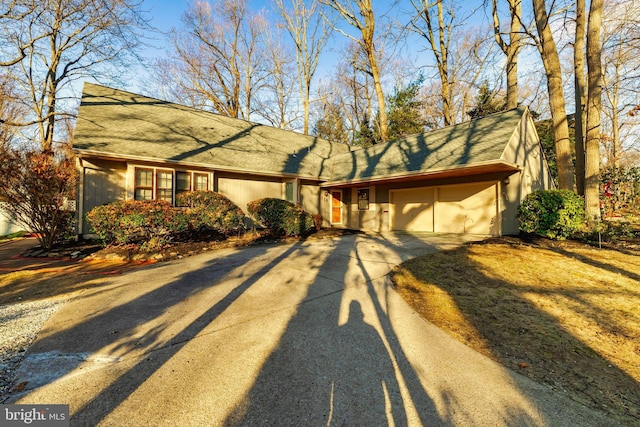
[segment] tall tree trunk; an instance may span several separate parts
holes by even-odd
[[[388,132],[387,113],[385,103],[384,94],[381,83],[381,78],[377,56],[375,51],[374,36],[375,20],[371,6],[370,1],[366,1],[366,7],[361,7],[361,13],[365,19],[365,26],[362,30],[363,42],[363,47],[367,56],[371,70],[371,75],[373,80],[378,106],[380,138],[383,143],[388,142]]]
[[[506,109],[512,109],[518,107],[518,56],[521,45],[521,0],[509,0],[509,6],[511,18],[510,33],[510,42],[507,51],[507,90]]]
[[[287,2],[292,8],[286,8],[283,0],[275,0],[276,5],[286,24],[286,28],[295,44],[297,68],[304,114],[303,121],[303,131],[304,135],[309,135],[309,126],[311,82],[318,65],[320,53],[328,41],[331,33],[330,25],[321,15],[318,9],[318,2],[314,1],[307,5],[304,0],[292,0]]]
[[[583,113],[585,111],[586,103],[585,70],[585,0],[576,0],[576,30],[574,46],[574,74],[575,96],[575,125],[576,179],[576,190],[579,195],[584,196],[585,188],[585,153],[584,138],[585,116]]]
[[[493,23],[494,27],[494,35],[496,42],[502,51],[507,57],[506,69],[507,73],[507,86],[506,109],[512,109],[517,107],[518,103],[518,56],[521,46],[521,0],[508,0],[510,15],[510,22],[509,43],[506,43],[502,37],[498,12],[497,0],[492,0]]]
[[[321,3],[331,7],[339,13],[351,25],[360,30],[362,38],[358,40],[354,37],[347,35],[349,37],[360,45],[366,55],[369,64],[371,77],[372,77],[376,94],[380,121],[379,125],[380,137],[382,142],[387,142],[388,138],[388,132],[387,113],[385,105],[384,93],[382,88],[380,70],[374,42],[375,22],[375,17],[373,12],[371,0],[359,0],[355,2],[357,7],[357,13],[347,4],[352,2],[341,2],[337,0],[320,0]],[[360,21],[358,15],[364,19],[364,22]]]
[[[607,62],[608,67],[612,70],[615,77],[612,82],[608,82],[606,76],[606,71],[603,69],[602,76],[603,81],[601,87],[608,88],[611,107],[611,127],[612,131],[611,154],[607,163],[616,167],[620,167],[620,157],[622,153],[620,137],[620,112],[619,108],[620,102],[620,90],[621,78],[624,74],[624,70],[623,66],[628,58],[624,53],[623,44],[624,38],[621,37],[619,40],[615,49],[615,60]]]
[[[574,169],[571,156],[572,152],[569,135],[562,81],[562,72],[557,49],[550,29],[544,0],[532,0],[537,28],[540,41],[538,48],[545,68],[550,106],[554,131],[554,140],[557,160],[559,185],[560,189],[574,190]]]
[[[441,79],[441,93],[443,104],[444,125],[448,126],[453,124],[453,109],[451,104],[452,96],[448,73],[449,69],[448,58],[448,44],[445,35],[445,29],[442,0],[437,1],[438,15],[438,24],[439,46],[439,51],[441,55],[441,64],[439,64],[439,72]],[[428,14],[428,10],[424,13]]]
[[[588,86],[587,117],[585,177],[585,198],[587,217],[599,220],[601,216],[600,209],[599,189],[600,179],[599,175],[600,159],[600,126],[602,105],[601,101],[602,85],[602,68],[601,59],[602,49],[601,38],[602,20],[603,0],[591,0],[587,32],[587,52]]]
[[[613,108],[611,117],[612,131],[612,154],[611,159],[612,163],[616,168],[620,166],[620,157],[622,153],[620,138],[620,124],[619,111],[617,108]],[[619,99],[618,90],[616,87],[613,98],[616,103],[612,105],[618,105]]]

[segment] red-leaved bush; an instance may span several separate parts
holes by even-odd
[[[58,241],[72,233],[74,216],[67,208],[68,200],[75,200],[75,190],[77,178],[74,159],[67,157],[61,159],[49,152],[22,150],[4,146],[0,150],[0,201],[4,202],[0,206],[14,220],[25,227],[27,231],[34,232],[43,248],[50,249]]]
[[[169,202],[157,200],[145,201],[127,200],[129,201],[118,201],[95,207],[87,214],[87,219],[94,231],[105,244],[121,244],[138,243],[142,244],[148,249],[158,249],[170,242],[182,233],[188,231],[189,221],[184,210],[173,208]]]

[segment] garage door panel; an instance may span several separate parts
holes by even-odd
[[[390,191],[390,224],[392,230],[436,232],[451,233],[468,233],[494,235],[499,234],[499,225],[497,217],[497,198],[496,187],[495,183],[486,183],[394,190]]]
[[[391,230],[418,231],[433,231],[433,212],[434,192],[432,188],[420,188],[422,189],[400,190],[392,191],[390,195],[391,225]]]
[[[436,216],[437,232],[485,234],[497,234],[497,224],[496,217],[497,209],[495,184],[491,183],[469,185],[440,188]]]

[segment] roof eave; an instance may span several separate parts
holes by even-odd
[[[382,183],[390,181],[399,182],[447,178],[453,178],[478,175],[492,173],[504,173],[521,171],[522,167],[516,164],[502,160],[492,160],[490,161],[480,162],[469,165],[463,165],[439,168],[420,171],[393,174],[389,175],[337,181],[327,181],[320,185],[324,188]]]
[[[214,171],[233,173],[243,173],[260,176],[279,177],[292,179],[297,178],[305,180],[322,181],[326,181],[327,177],[317,176],[309,176],[291,173],[280,172],[257,171],[246,168],[228,167],[196,162],[188,162],[133,155],[122,155],[91,150],[73,148],[72,150],[77,156],[82,157],[107,160],[116,161],[126,161],[146,163],[163,164],[178,166],[199,168]]]

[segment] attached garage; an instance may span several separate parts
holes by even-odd
[[[495,182],[456,185],[390,190],[390,229],[397,231],[414,231],[448,233],[467,233],[489,235],[499,234],[500,230],[499,225],[498,186]]]
[[[553,183],[531,115],[526,108],[517,108],[468,122],[407,137],[334,156],[331,179],[321,185],[327,195],[339,189],[348,195],[366,188],[371,195],[366,212],[356,203],[348,204],[344,213],[343,227],[379,232],[396,231],[492,235],[518,234],[519,223],[517,217],[518,207],[527,194],[535,190],[553,188]],[[329,211],[324,208],[323,215]]]

